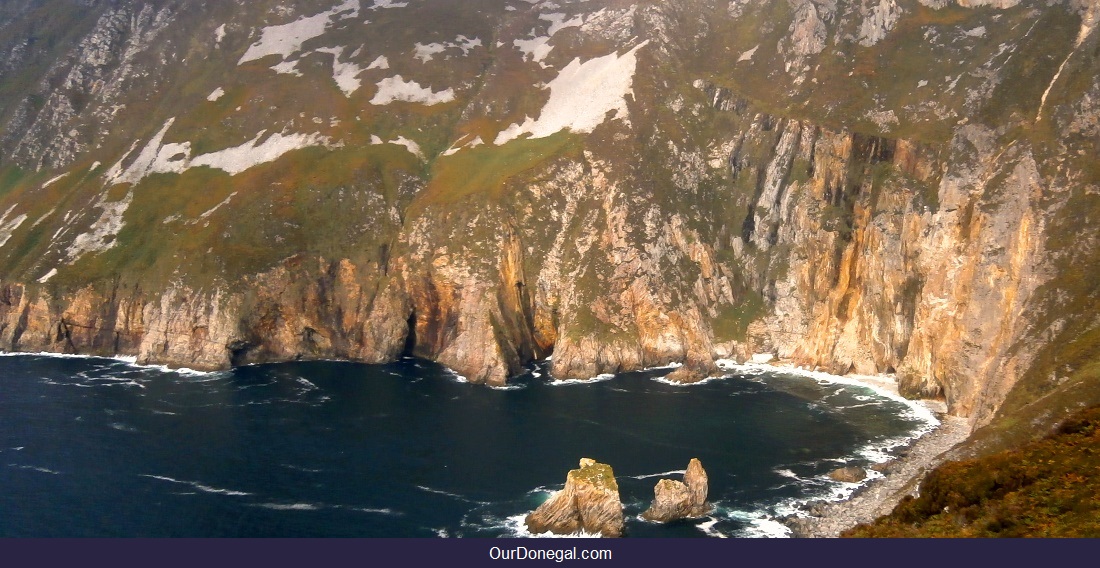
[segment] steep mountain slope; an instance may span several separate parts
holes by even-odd
[[[240,6],[194,0],[16,0],[1,9],[0,67],[0,343],[5,349],[132,354],[145,361],[205,368],[296,358],[343,358],[377,363],[410,353],[443,362],[475,382],[504,383],[527,362],[553,354],[553,375],[573,379],[679,361],[676,379],[695,380],[715,371],[713,359],[765,352],[835,372],[896,372],[907,395],[945,397],[953,413],[973,418],[992,445],[1060,418],[1078,404],[1098,402],[1096,285],[1100,120],[1096,2],[897,0],[683,0],[259,1]]]

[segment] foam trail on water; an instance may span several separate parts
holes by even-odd
[[[633,476],[624,476],[626,477],[639,480],[643,479],[676,475],[684,475],[686,472],[686,470],[674,470],[670,471],[652,474],[648,474]]]
[[[168,482],[186,485],[207,493],[218,494],[232,496],[247,496],[252,494],[245,492],[211,487],[197,482],[192,481],[178,480],[170,477],[144,474],[140,476]]]
[[[676,387],[687,388],[706,384],[712,382],[724,380],[729,377],[724,376],[711,376],[698,381],[690,382],[682,382],[670,380],[665,377],[656,377],[652,379],[653,381]]]
[[[601,538],[603,535],[589,533],[582,531],[572,534],[564,535],[556,534],[551,532],[541,533],[534,533],[530,532],[526,525],[526,514],[521,514],[506,518],[500,527],[508,531],[509,536],[519,538]]]
[[[549,382],[550,385],[555,386],[587,385],[608,381],[615,378],[615,374],[601,374],[588,379],[577,379],[555,380]]]

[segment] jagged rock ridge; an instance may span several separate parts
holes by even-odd
[[[612,468],[589,458],[581,458],[579,469],[569,470],[564,488],[526,517],[525,524],[533,534],[551,533],[568,535],[582,532],[607,537],[620,537],[623,533],[623,521],[622,506]]]

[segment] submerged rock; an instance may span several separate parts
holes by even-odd
[[[698,458],[692,458],[685,473],[684,482],[668,479],[660,479],[654,489],[654,499],[650,507],[641,515],[648,520],[659,522],[668,522],[685,518],[698,517],[706,514],[711,508],[706,501],[708,490],[708,477]]]
[[[589,458],[582,458],[580,462],[580,468],[569,471],[564,489],[553,496],[526,517],[525,523],[530,531],[536,534],[550,532],[557,534],[572,534],[582,531],[607,537],[622,537],[624,521],[618,487],[611,466],[597,462]]]

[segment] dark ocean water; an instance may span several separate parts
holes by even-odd
[[[854,487],[827,480],[825,473],[846,464],[867,465],[929,423],[927,417],[906,404],[851,384],[744,368],[732,370],[730,377],[684,388],[659,382],[668,369],[625,374],[588,384],[551,383],[538,365],[514,387],[502,391],[468,384],[443,367],[416,359],[383,366],[322,362],[253,366],[212,374],[171,371],[107,359],[4,355],[0,365],[0,537],[471,537],[526,536],[521,518],[564,484],[566,472],[585,456],[613,465],[626,511],[628,537],[779,536],[785,532],[775,518],[793,511],[802,500],[843,495]],[[718,506],[710,518],[661,526],[639,520],[661,475],[678,479],[691,457],[699,457],[710,476],[710,499]]]

